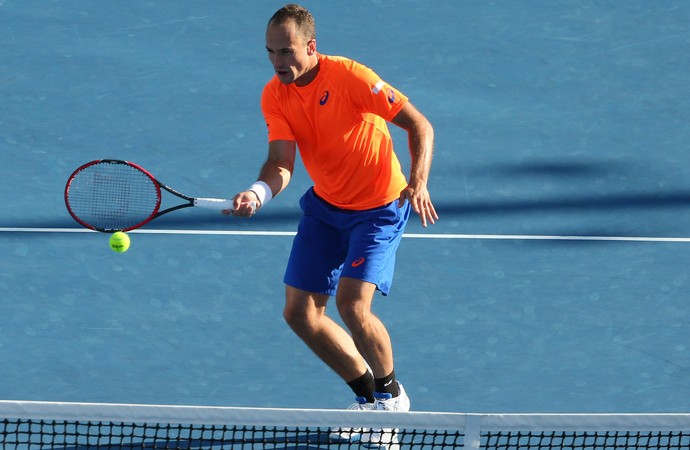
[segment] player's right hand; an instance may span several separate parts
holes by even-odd
[[[238,217],[252,217],[259,210],[257,195],[252,191],[244,191],[237,194],[232,198],[233,202],[233,208],[224,210],[221,212],[225,215],[232,215]]]

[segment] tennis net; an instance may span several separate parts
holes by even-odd
[[[369,444],[369,448],[392,450],[403,449],[570,449],[690,449],[690,414],[476,414],[429,412],[401,412],[214,407],[12,401],[0,401],[0,443],[3,449],[85,449],[95,448],[116,449],[150,448],[157,449],[332,449],[361,448],[368,433],[377,428],[383,429],[382,441],[377,445]],[[360,431],[364,434],[352,433],[352,439],[335,438],[333,431],[337,428],[341,431]]]

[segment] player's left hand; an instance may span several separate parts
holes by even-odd
[[[399,201],[399,207],[404,204],[405,200],[409,201],[414,211],[420,216],[421,222],[423,227],[427,227],[427,223],[435,224],[435,220],[439,219],[438,215],[430,198],[428,190],[424,187],[413,187],[412,185],[408,185],[401,193]]]

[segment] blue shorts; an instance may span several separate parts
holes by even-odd
[[[335,295],[340,277],[350,277],[375,284],[382,294],[387,295],[391,287],[395,264],[395,255],[409,217],[411,208],[408,201],[399,209],[397,200],[381,207],[362,211],[345,210],[333,206],[318,197],[312,187],[300,198],[300,205],[304,213],[299,225],[287,266],[284,278],[285,284],[306,291],[320,294]]]

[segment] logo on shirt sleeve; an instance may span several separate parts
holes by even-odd
[[[373,95],[378,95],[387,85],[380,79],[372,88]],[[386,96],[388,100],[391,104],[395,102],[396,98],[396,92],[390,87],[386,87]]]
[[[385,85],[385,83],[381,80],[380,80],[373,86],[372,91],[375,95],[379,93]]]
[[[388,94],[387,97],[390,104],[394,103],[396,98],[394,90],[389,88],[388,90]]]

